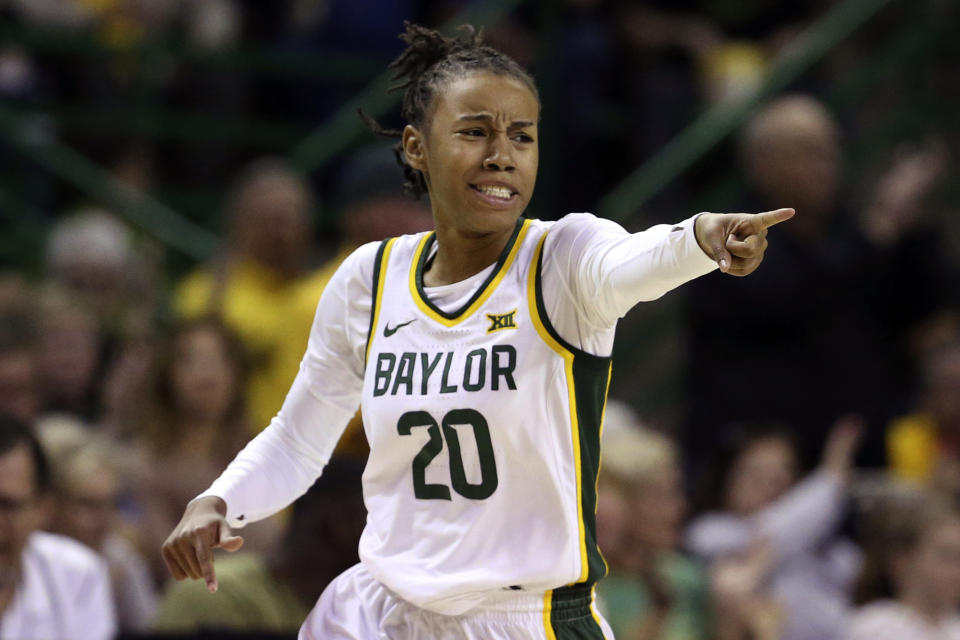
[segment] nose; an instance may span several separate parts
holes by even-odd
[[[512,148],[510,142],[505,134],[497,134],[491,136],[488,151],[483,163],[484,168],[493,171],[513,172],[516,169],[514,160],[512,156]]]

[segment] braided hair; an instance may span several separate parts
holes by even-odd
[[[454,37],[445,37],[435,30],[404,21],[405,31],[399,36],[408,46],[388,67],[396,72],[392,79],[400,82],[390,88],[388,92],[403,91],[401,116],[406,122],[422,130],[429,118],[435,97],[446,84],[462,78],[471,72],[484,71],[517,79],[530,89],[539,102],[539,96],[533,77],[509,56],[483,43],[483,34],[471,25],[462,25]],[[401,142],[394,146],[395,156],[405,175],[404,192],[417,198],[428,190],[423,174],[409,165],[405,158]],[[400,138],[403,130],[385,128],[360,109],[360,116],[371,131],[382,136]]]

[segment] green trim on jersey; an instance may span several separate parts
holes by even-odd
[[[593,598],[593,587],[581,584],[553,590],[548,600],[549,612],[549,626],[547,630],[547,636],[549,640],[605,640],[605,636],[592,608]]]
[[[365,349],[364,360],[366,362],[376,328],[377,313],[379,306],[381,292],[380,283],[381,276],[385,271],[384,257],[389,255],[387,248],[396,238],[388,238],[381,242],[376,254],[372,279],[370,321],[368,331],[368,336]]]
[[[611,376],[612,358],[593,355],[571,345],[559,335],[549,320],[542,294],[542,246],[536,262],[535,289],[537,311],[544,326],[554,340],[574,355],[572,364],[580,449],[581,489],[582,515],[588,563],[588,571],[586,579],[578,584],[592,585],[607,574],[607,565],[597,545],[596,526],[597,486],[600,464],[600,439],[604,409]],[[569,587],[565,587],[555,590],[555,594]]]
[[[432,244],[436,241],[436,231],[431,231],[425,241],[418,260],[415,273],[416,294],[420,297],[421,301],[435,313],[448,320],[455,320],[468,310],[474,302],[482,296],[490,285],[499,275],[511,252],[524,225],[525,219],[521,217],[517,221],[514,229],[499,257],[494,268],[487,278],[470,299],[458,309],[452,312],[446,312],[432,303],[424,291],[423,274]]]

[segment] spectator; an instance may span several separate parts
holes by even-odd
[[[312,250],[310,219],[315,202],[306,181],[281,161],[268,158],[251,163],[240,175],[230,197],[228,208],[230,231],[224,252],[216,261],[198,268],[178,284],[174,302],[175,311],[182,318],[193,318],[218,314],[242,341],[251,365],[247,390],[254,434],[266,426],[279,408],[296,373],[305,347],[320,289],[309,292],[314,304],[307,313],[289,308],[294,290],[305,285]],[[291,361],[283,355],[297,351],[296,360]]]
[[[604,509],[598,513],[598,530],[603,530],[612,524],[609,519],[611,498],[623,504],[616,512],[621,538],[608,555],[610,575],[597,586],[598,597],[604,614],[618,638],[626,640],[650,640],[695,639],[708,637],[706,573],[701,566],[678,551],[681,529],[687,506],[683,490],[678,453],[668,437],[648,430],[622,429],[603,439],[604,457],[601,476],[601,499]]]
[[[46,251],[46,261],[50,279],[100,314],[101,320],[110,327],[119,317],[131,293],[129,280],[133,263],[133,248],[129,230],[118,220],[107,212],[97,209],[83,209],[63,219],[49,232]]]
[[[82,423],[73,418],[46,418],[38,424],[37,431],[53,469],[51,520],[47,530],[75,539],[96,551],[106,560],[111,581],[119,631],[125,633],[144,631],[156,608],[157,593],[148,564],[129,540],[131,532],[125,530],[119,509],[123,495],[124,475],[121,467],[126,453],[107,440],[93,433]]]
[[[718,607],[718,612],[735,620],[720,620],[721,627],[742,627],[742,633],[723,632],[722,638],[749,638],[755,623],[755,595],[768,595],[781,611],[782,629],[773,636],[783,640],[828,640],[838,637],[846,609],[849,588],[859,565],[859,554],[852,544],[836,537],[845,504],[846,489],[861,428],[857,420],[850,418],[837,422],[824,449],[821,467],[798,483],[799,460],[792,438],[785,432],[768,428],[749,433],[731,448],[727,463],[718,468],[717,479],[712,483],[719,495],[715,499],[717,509],[695,518],[687,532],[688,548],[717,567],[718,560],[722,575],[720,588],[737,570],[753,583],[740,592],[748,598],[736,606]]]
[[[852,411],[864,416],[867,427],[861,461],[873,465],[883,464],[883,429],[892,417],[902,413],[913,388],[905,335],[944,304],[946,268],[938,256],[938,237],[921,226],[924,200],[945,165],[936,153],[924,151],[899,159],[876,185],[879,203],[869,202],[862,222],[845,212],[840,188],[843,162],[839,127],[831,113],[819,102],[808,96],[793,95],[777,99],[760,111],[746,127],[742,139],[742,162],[753,191],[751,207],[770,202],[789,202],[797,209],[796,224],[784,229],[785,250],[777,252],[751,280],[705,277],[692,284],[689,313],[689,411],[685,442],[695,464],[705,458],[717,424],[778,421],[796,432],[805,464],[814,460],[835,417]],[[752,390],[750,402],[734,402],[745,383]],[[745,312],[754,300],[764,300],[764,314]],[[910,291],[910,304],[903,304],[903,291]]]
[[[0,420],[0,515],[3,525],[0,529],[0,637],[21,640],[71,640],[79,634],[91,640],[107,640],[113,637],[116,625],[108,572],[103,560],[80,543],[58,535],[37,531],[43,526],[47,511],[46,494],[49,483],[49,472],[45,457],[38,441],[26,423],[4,415]]]
[[[144,537],[140,547],[154,565],[157,576],[164,576],[164,570],[158,552],[164,532],[177,523],[182,506],[217,477],[219,468],[230,461],[242,447],[248,436],[244,408],[244,353],[239,341],[217,319],[201,318],[183,324],[172,331],[165,347],[161,347],[155,375],[155,414],[141,435],[140,450],[145,459],[137,470],[139,495],[144,511],[144,521],[139,528]]]
[[[6,311],[0,314],[0,413],[8,414],[29,423],[38,416],[41,404],[40,379],[36,342],[36,333],[28,314],[14,311]]]
[[[326,467],[323,475],[306,494],[295,502],[288,528],[282,540],[267,555],[240,552],[217,560],[218,592],[212,596],[202,583],[169,581],[154,622],[156,630],[166,633],[182,633],[197,632],[203,629],[254,632],[295,633],[327,584],[341,572],[358,562],[357,548],[365,520],[361,484],[362,465],[349,461],[335,461]]]
[[[96,316],[90,309],[62,292],[48,290],[42,296],[38,317],[38,354],[44,413],[67,413],[86,421],[96,420],[100,414],[98,376],[105,355],[106,341]]]
[[[925,494],[915,494],[883,504],[864,531],[867,554],[857,591],[857,603],[863,605],[853,614],[843,640],[955,640],[960,637],[960,617],[956,614],[960,601],[960,513]]]
[[[935,487],[954,497],[960,496],[960,396],[960,342],[955,342],[925,356],[922,366],[922,389],[918,411],[892,421],[887,434],[887,445],[891,469],[898,478]]]

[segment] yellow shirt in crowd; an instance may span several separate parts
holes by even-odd
[[[265,428],[279,409],[296,374],[308,340],[317,302],[323,290],[347,252],[343,253],[316,270],[295,280],[283,280],[269,270],[249,261],[231,264],[222,291],[215,295],[218,275],[209,267],[199,268],[184,278],[175,290],[174,311],[181,318],[193,318],[216,312],[217,298],[223,320],[238,336],[244,345],[249,359],[248,405],[254,433]]]
[[[890,469],[897,478],[926,485],[932,478],[939,460],[939,433],[936,422],[931,415],[924,413],[915,413],[896,419],[890,424],[886,436],[886,443]]]

